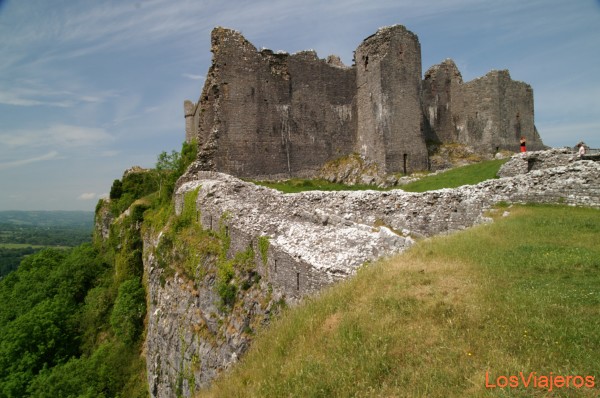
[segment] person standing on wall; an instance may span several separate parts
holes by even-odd
[[[577,145],[578,149],[578,153],[577,158],[581,159],[585,154],[586,150],[585,145],[583,142],[579,142]]]
[[[524,153],[525,151],[526,153],[526,140],[524,136],[521,136],[520,141],[520,152]]]

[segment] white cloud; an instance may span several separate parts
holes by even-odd
[[[0,141],[10,148],[33,147],[51,147],[57,149],[95,146],[111,142],[114,138],[107,132],[101,128],[78,126],[61,124],[57,124],[44,129],[14,131],[9,133],[0,134]]]
[[[56,144],[69,147],[93,146],[107,142],[112,141],[113,137],[101,128],[86,127],[67,125],[61,125],[50,126],[48,133],[50,136],[49,138]]]
[[[68,107],[73,105],[73,102],[69,101],[61,100],[54,101],[50,100],[46,100],[34,99],[29,96],[24,94],[18,90],[13,90],[9,89],[4,89],[0,94],[0,104],[10,105],[15,106],[43,106]]]
[[[16,79],[13,81],[0,81],[0,104],[16,106],[47,106],[63,108],[67,108],[82,104],[90,103],[93,104],[105,102],[108,98],[112,98],[116,96],[115,91],[102,91],[94,93],[79,94],[75,91],[83,92],[87,89],[78,86],[72,82],[66,82],[57,76],[52,79],[56,85],[71,85],[75,90],[71,90],[57,89],[47,84],[32,80],[20,79]],[[9,70],[7,74],[11,74]]]
[[[88,200],[92,200],[98,197],[99,196],[95,193],[81,193],[83,194],[79,195],[77,199],[86,201]]]
[[[204,80],[205,78],[205,76],[203,75],[199,75],[184,73],[182,76],[192,80]]]

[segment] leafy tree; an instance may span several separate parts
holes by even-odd
[[[45,300],[37,304],[29,311],[3,327],[0,339],[0,395],[17,397],[24,396],[27,385],[34,376],[45,367],[51,367],[66,361],[70,357],[77,354],[76,329],[73,319],[75,311],[73,303],[63,298]]]
[[[46,299],[52,298],[56,293],[58,289],[51,280],[52,272],[58,268],[66,256],[66,252],[62,250],[52,249],[45,249],[24,259],[17,270],[11,273],[0,281],[0,322],[0,328],[29,311],[36,305]]]
[[[137,350],[121,343],[105,342],[89,357],[73,358],[66,363],[50,368],[45,369],[33,380],[28,389],[32,397],[41,397],[86,398],[128,396],[132,395],[123,395],[122,392],[127,383],[131,373],[131,363],[135,362],[138,356]],[[147,392],[141,396],[148,396]]]
[[[143,321],[146,313],[145,294],[144,289],[139,279],[135,278],[123,282],[120,286],[110,319],[111,325],[117,337],[124,343],[132,343],[136,341],[143,329]]]
[[[181,154],[173,149],[169,155],[166,151],[161,152],[157,158],[156,169],[160,172],[167,171],[172,172],[170,171],[175,171],[179,168],[179,164],[181,160]]]
[[[0,279],[11,272],[16,269],[25,256],[32,254],[39,250],[31,247],[15,248],[4,248],[0,247]]]
[[[111,187],[109,197],[111,200],[115,200],[119,199],[122,195],[123,191],[122,183],[120,179],[115,179]]]
[[[191,143],[183,142],[181,153],[173,150],[170,154],[164,151],[158,155],[156,166],[157,175],[159,180],[159,196],[162,201],[167,201],[172,193],[176,182],[185,172],[189,165],[196,159],[197,151],[197,143],[193,140]]]
[[[97,281],[98,277],[106,271],[106,267],[88,243],[69,251],[52,249],[47,249],[26,258],[16,270],[0,281],[0,360],[0,396],[13,397],[24,396],[28,385],[42,370],[64,363],[71,358],[80,354],[79,345],[80,338],[79,313],[88,291]]]

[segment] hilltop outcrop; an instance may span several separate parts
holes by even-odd
[[[415,239],[447,233],[491,221],[489,213],[497,203],[560,203],[600,208],[600,163],[591,161],[562,161],[566,152],[556,151],[528,153],[529,158],[545,159],[529,171],[521,167],[529,162],[521,155],[515,155],[507,164],[504,170],[514,176],[485,181],[477,185],[419,193],[400,191],[351,191],[329,192],[313,191],[287,195],[222,173],[198,170],[198,164],[193,164],[186,175],[180,179],[175,195],[175,212],[181,215],[191,211],[196,225],[227,240],[227,258],[234,259],[245,253],[252,258],[252,283],[238,289],[231,309],[223,310],[217,288],[218,272],[208,256],[196,259],[199,275],[193,279],[179,272],[170,275],[166,266],[161,266],[159,258],[164,247],[173,247],[171,257],[185,260],[187,247],[167,246],[169,230],[161,230],[147,236],[144,241],[145,265],[150,300],[147,339],[148,382],[153,397],[171,397],[177,391],[186,396],[210,383],[213,378],[236,361],[247,349],[252,339],[252,330],[268,321],[278,303],[293,303],[353,274],[366,262],[402,251],[414,243]],[[229,283],[246,283],[244,278],[236,278]]]
[[[515,155],[501,171],[505,177],[470,186],[419,193],[399,191],[306,192],[288,195],[244,181],[242,177],[262,178],[309,177],[325,170],[334,180],[350,178],[358,182],[386,181],[384,176],[431,168],[431,145],[465,145],[478,154],[493,154],[501,150],[517,151],[521,134],[527,138],[529,150],[543,148],[533,120],[533,92],[528,84],[513,81],[507,71],[495,71],[465,84],[455,64],[449,60],[429,69],[422,80],[420,46],[417,36],[400,25],[381,29],[356,48],[354,66],[344,66],[336,56],[320,59],[313,50],[290,54],[257,49],[237,31],[217,27],[211,34],[213,60],[199,101],[185,101],[186,141],[198,141],[199,156],[177,183],[171,214],[151,214],[141,227],[143,234],[144,277],[147,284],[148,310],[146,342],[147,374],[150,394],[154,397],[190,396],[236,362],[249,347],[256,329],[267,323],[281,305],[291,304],[355,273],[364,263],[405,250],[420,238],[447,233],[491,221],[490,213],[498,203],[557,203],[600,207],[600,164],[590,161],[576,161],[559,151]],[[99,235],[107,239],[112,221],[98,222]]]

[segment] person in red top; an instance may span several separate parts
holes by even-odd
[[[523,135],[520,139],[520,152],[526,152],[526,140],[524,136]]]

